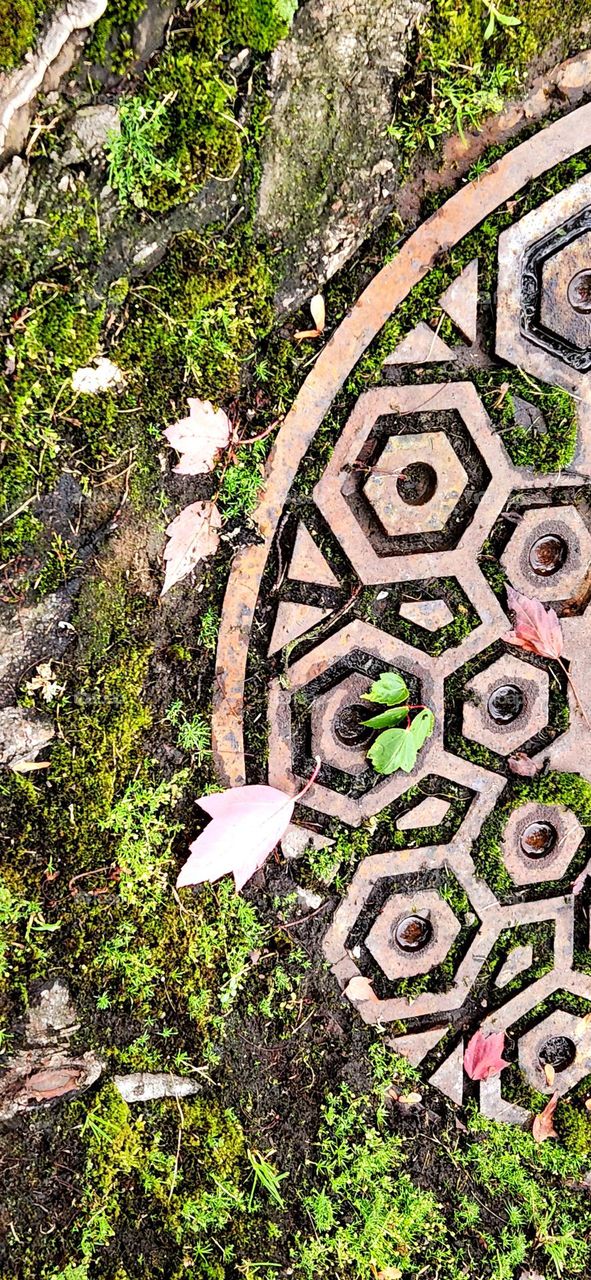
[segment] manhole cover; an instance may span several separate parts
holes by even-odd
[[[257,519],[262,541],[238,553],[224,606],[218,660],[214,740],[219,773],[230,786],[248,781],[245,748],[252,684],[260,685],[261,635],[268,658],[269,782],[293,793],[309,775],[315,750],[323,757],[322,771],[298,812],[316,831],[367,827],[371,852],[359,861],[323,939],[324,954],[344,992],[354,977],[369,977],[375,998],[349,997],[360,1018],[385,1030],[389,1042],[457,1103],[467,1094],[462,1052],[476,1029],[506,1032],[510,1068],[478,1086],[481,1111],[511,1123],[525,1120],[524,1089],[565,1094],[591,1070],[577,1048],[577,1027],[591,1000],[591,981],[574,956],[590,956],[585,896],[569,892],[587,858],[584,829],[558,786],[556,803],[512,773],[507,760],[522,751],[546,770],[591,776],[591,738],[563,672],[550,662],[508,647],[506,584],[559,610],[570,673],[591,716],[590,534],[591,422],[587,381],[591,363],[591,176],[555,183],[556,196],[537,180],[591,142],[591,109],[584,107],[521,144],[454,197],[414,233],[371,283],[322,352],[278,434]],[[435,729],[410,774],[376,775],[367,760],[360,698],[381,671],[400,670],[415,701],[435,713]],[[549,472],[523,462],[538,432],[555,432],[541,397],[551,387],[570,393],[577,408],[577,451],[572,463]],[[427,280],[425,311],[388,348],[388,319],[401,314],[417,283]],[[420,803],[424,822],[434,821],[432,843],[413,841],[412,810]],[[356,396],[346,384],[371,346],[372,358]],[[315,437],[329,410],[335,428],[331,442]],[[257,681],[246,681],[249,654],[258,651]],[[495,856],[483,857],[483,837],[492,830]],[[486,254],[476,228],[487,217]]]

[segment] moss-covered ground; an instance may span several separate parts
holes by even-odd
[[[42,104],[31,158],[40,196],[36,214],[1,246],[3,315],[0,396],[2,603],[8,617],[61,593],[68,647],[52,661],[57,688],[47,706],[24,668],[15,697],[50,714],[57,730],[45,771],[0,774],[0,1046],[7,1055],[20,1044],[23,1016],[41,981],[60,973],[69,984],[80,1024],[75,1047],[98,1052],[105,1064],[102,1082],[87,1095],[31,1113],[0,1137],[0,1280],[335,1280],[515,1280],[525,1273],[588,1277],[590,1123],[584,1084],[557,1109],[558,1140],[536,1147],[530,1134],[480,1119],[472,1096],[458,1112],[355,1016],[320,959],[320,943],[333,907],[365,853],[405,843],[390,810],[355,833],[333,823],[332,845],[291,865],[277,856],[240,896],[229,880],[177,894],[172,887],[189,839],[201,828],[194,797],[217,783],[211,760],[210,727],[215,648],[225,579],[234,548],[254,536],[251,519],[271,438],[243,447],[210,479],[172,476],[160,430],[183,414],[189,394],[223,403],[244,439],[264,433],[282,417],[313,361],[317,345],[293,341],[307,315],[276,323],[272,303],[281,263],[253,226],[260,144],[266,116],[265,63],[294,16],[291,0],[207,0],[177,12],[145,71],[134,66],[133,32],[142,0],[112,0],[90,37],[73,102],[93,103],[105,82],[121,104],[121,136],[109,138],[102,168],[80,165],[65,191],[55,188],[53,164],[67,144],[71,102]],[[496,12],[519,17],[519,26],[489,25],[492,4],[434,0],[396,101],[394,127],[407,168],[454,128],[474,124],[518,89],[555,34],[554,58],[581,47],[586,3],[502,4]],[[378,380],[384,355],[420,319],[436,319],[439,293],[477,253],[483,297],[493,292],[497,236],[515,218],[588,170],[584,155],[524,191],[442,259],[393,317],[350,377],[298,475],[292,505],[302,509],[358,391]],[[478,369],[471,375],[514,460],[546,472],[571,462],[576,441],[572,401],[511,369]],[[105,254],[134,227],[150,230],[215,180],[237,184],[236,216],[177,234],[157,268],[140,279],[128,263],[114,280],[104,268]],[[161,602],[163,527],[182,506],[219,489],[225,531],[218,557]],[[591,824],[591,790],[579,780],[553,778],[514,782],[477,846],[477,864],[501,896],[507,891],[498,845],[510,808],[526,796],[573,805],[584,827]],[[440,636],[419,635],[370,592],[360,593],[355,610],[433,653],[467,635],[476,622],[465,594],[452,580],[439,585],[455,617]],[[394,217],[325,291],[329,334],[381,262],[395,254],[402,228]],[[112,1086],[112,1075],[140,1069],[192,1075],[201,1086],[195,1098],[128,1106]],[[0,67],[19,63],[48,6],[18,0],[0,7]],[[255,646],[249,676],[249,775],[262,780],[266,755],[263,690],[269,666]],[[72,373],[104,354],[124,372],[125,388],[90,397],[73,392]],[[536,402],[549,428],[543,436],[514,425],[513,396]],[[438,836],[450,839],[469,803],[464,789],[446,784],[451,807]],[[527,934],[539,974],[548,968],[549,938],[542,927]],[[481,560],[496,591],[504,593],[494,539]],[[101,219],[101,189],[108,176],[117,209],[106,228]],[[297,887],[322,896],[320,909],[303,910]],[[465,906],[451,876],[443,888],[458,911]],[[324,526],[316,531],[327,555],[340,556]],[[556,686],[555,728],[564,722],[564,691]],[[493,953],[477,994],[503,958]],[[245,67],[232,61],[245,45],[252,51]],[[412,842],[426,845],[432,833],[417,831]]]

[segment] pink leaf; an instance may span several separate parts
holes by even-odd
[[[180,462],[174,467],[174,471],[180,474],[191,475],[210,472],[215,463],[219,451],[227,447],[230,437],[230,421],[222,409],[215,410],[209,401],[203,402],[196,398],[189,398],[189,415],[167,428],[163,433],[170,445],[181,454]]]
[[[514,774],[524,777],[535,777],[540,770],[541,766],[537,764],[522,751],[518,751],[509,757],[507,762],[509,768]]]
[[[526,651],[551,659],[561,658],[563,651],[563,636],[558,616],[552,608],[546,609],[540,601],[526,597],[509,586],[507,590],[508,605],[515,616],[514,629],[504,638],[506,642],[522,648]]]
[[[535,1141],[540,1143],[549,1138],[557,1138],[558,1136],[553,1124],[553,1117],[556,1110],[558,1099],[558,1095],[556,1092],[549,1101],[543,1111],[534,1117],[532,1133]]]
[[[233,873],[237,891],[250,879],[281,840],[290,822],[295,804],[316,778],[320,765],[318,760],[313,775],[298,795],[291,797],[275,787],[263,785],[245,786],[198,798],[197,802],[213,819],[190,847],[190,856],[178,874],[177,888],[216,880],[229,872]]]
[[[166,570],[162,596],[175,584],[180,581],[203,559],[215,553],[219,543],[218,531],[221,527],[221,519],[218,509],[212,502],[198,501],[188,506],[171,522],[166,531],[169,540],[164,551]]]
[[[464,1069],[471,1080],[484,1080],[497,1075],[509,1064],[502,1056],[505,1036],[504,1032],[492,1033],[485,1037],[480,1029],[472,1036],[464,1055]]]

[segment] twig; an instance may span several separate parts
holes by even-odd
[[[174,1097],[179,1111],[180,1119],[175,1160],[173,1171],[173,1176],[168,1198],[168,1204],[170,1205],[174,1191],[178,1174],[181,1144],[184,1125],[184,1114],[178,1097]]]
[[[564,673],[571,687],[577,705],[589,730],[591,731],[591,723],[581,701],[578,691],[570,673],[563,661],[560,657],[557,660],[559,665]]]

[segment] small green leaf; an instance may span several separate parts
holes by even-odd
[[[484,37],[483,37],[485,41],[491,38],[494,32],[495,28],[495,15],[491,10],[488,23],[484,33]]]
[[[431,736],[433,732],[435,723],[435,718],[433,712],[427,708],[423,708],[412,722],[408,731],[411,736],[417,751],[423,746],[427,738]]]
[[[407,701],[409,697],[409,692],[401,675],[395,671],[389,671],[381,674],[378,680],[374,681],[368,693],[361,695],[366,700],[389,706],[394,706]]]
[[[501,13],[500,11],[496,10],[495,13],[496,18],[503,27],[515,27],[521,25],[521,19],[517,17]]]
[[[371,728],[380,729],[386,729],[403,723],[407,716],[408,712],[408,706],[404,705],[390,708],[386,711],[360,723]]]
[[[376,772],[384,774],[390,774],[399,769],[407,773],[411,772],[416,761],[417,753],[417,748],[409,730],[396,728],[386,730],[379,735],[367,754]]]

